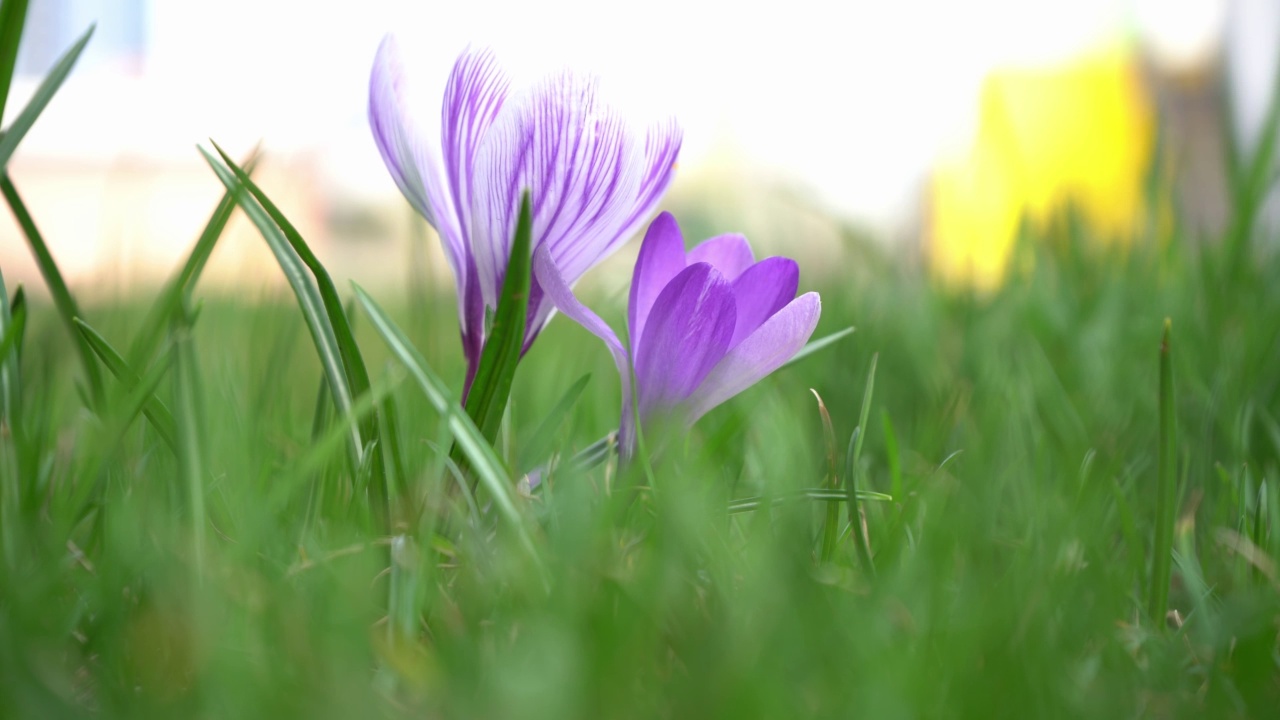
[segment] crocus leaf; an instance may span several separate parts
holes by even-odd
[[[856,331],[852,326],[809,342],[787,361],[781,365],[778,369],[784,368],[797,362],[812,354],[824,349]]]
[[[95,26],[91,26],[62,56],[40,84],[32,98],[7,129],[0,141],[0,170],[6,169],[9,160],[18,145],[68,76],[93,33]]]
[[[11,85],[16,63],[17,55],[26,19],[28,4],[28,0],[3,0],[0,4],[0,117],[2,117]]]
[[[7,173],[0,169],[0,190],[18,222],[34,256],[40,271],[48,286],[58,312],[74,340],[83,365],[89,388],[89,404],[96,407],[102,400],[102,380],[93,352],[76,329],[74,319],[82,315],[49,249]]]
[[[248,190],[275,223],[293,250],[310,271],[315,282],[340,355],[351,398],[357,397],[368,392],[370,385],[368,373],[361,353],[355,341],[347,315],[329,274],[290,221],[251,179],[215,142],[215,148],[235,175],[237,181]],[[391,495],[380,438],[378,416],[369,414],[359,426],[360,437],[367,443],[378,443],[378,449],[370,460],[373,485],[371,489],[375,504],[389,518],[388,499]]]
[[[535,432],[521,448],[518,457],[517,467],[523,473],[532,469],[549,455],[554,438],[590,380],[591,376],[589,372],[579,378],[563,395],[554,407],[548,412]]]
[[[490,332],[483,348],[477,372],[464,408],[491,445],[497,436],[523,346],[531,280],[531,249],[532,223],[529,194],[524,192],[510,257]]]
[[[484,437],[469,416],[464,413],[457,399],[400,329],[362,288],[353,284],[356,297],[370,318],[375,329],[383,338],[393,353],[408,370],[434,408],[443,418],[457,445],[458,450],[468,462],[471,470],[489,493],[500,515],[511,525],[522,545],[537,562],[538,556],[526,519],[517,508],[510,476],[488,440]]]
[[[80,318],[75,318],[74,322],[80,335],[116,379],[130,392],[134,391],[141,381],[141,377],[124,359],[107,340]],[[142,407],[142,412],[171,450],[177,451],[175,421],[169,410],[160,399],[152,395]]]
[[[151,308],[139,331],[134,337],[127,356],[133,364],[140,365],[150,361],[178,305],[184,298],[189,299],[192,291],[226,226],[237,203],[232,191],[227,190],[217,205],[180,270],[167,284]],[[258,151],[256,147],[243,164],[245,173],[251,175],[258,162]]]

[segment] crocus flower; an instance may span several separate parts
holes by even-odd
[[[457,284],[462,345],[468,362],[467,389],[471,384],[486,337],[485,314],[496,306],[505,275],[523,191],[532,194],[533,247],[545,249],[570,285],[634,234],[652,211],[670,181],[682,136],[674,122],[665,122],[638,133],[597,96],[597,79],[566,72],[548,77],[523,91],[509,91],[509,82],[487,50],[466,50],[456,61],[445,90],[439,138],[432,137],[410,112],[412,94],[394,37],[386,37],[377,51],[370,82],[369,117],[375,141],[391,174],[404,196],[439,233]],[[535,279],[531,291],[523,350],[527,351],[553,310]]]
[[[809,339],[819,319],[821,305],[818,293],[810,292],[797,298],[798,266],[791,258],[771,257],[757,262],[744,236],[731,234],[710,238],[686,253],[682,234],[673,216],[664,212],[653,221],[646,234],[633,273],[628,312],[629,349],[624,347],[612,329],[574,296],[550,253],[543,249],[534,252],[534,274],[555,307],[606,342],[622,377],[623,403],[620,435],[624,454],[634,452],[630,379],[633,371],[637,408],[642,425],[661,415],[690,425],[713,408],[757,382],[795,355]]]

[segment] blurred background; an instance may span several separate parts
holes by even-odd
[[[335,4],[272,0],[32,0],[7,125],[60,54],[93,22],[98,28],[77,69],[18,150],[9,169],[60,264],[80,293],[116,295],[160,282],[184,257],[223,190],[193,146],[212,138],[241,158],[259,141],[267,154],[258,181],[299,227],[330,269],[373,285],[399,286],[408,279],[403,259],[414,253],[443,285],[449,280],[438,250],[387,176],[366,124],[367,79],[375,48],[386,31],[398,32],[416,83],[436,99],[455,55],[467,44],[492,45],[517,84],[567,64],[602,76],[608,95],[639,118],[676,115],[685,130],[684,152],[665,205],[682,218],[690,237],[741,230],[766,252],[797,255],[805,273],[820,274],[858,261],[851,236],[892,248],[946,281],[986,287],[999,283],[1022,224],[1051,222],[1067,208],[1110,242],[1156,234],[1172,213],[1201,240],[1221,234],[1226,216],[1228,142],[1246,152],[1258,142],[1280,55],[1280,5],[1272,0],[908,0],[896,3],[793,1],[785,11],[714,0],[662,0],[626,6],[573,0],[428,3],[403,0],[363,0],[357,13]],[[243,218],[234,220],[205,274],[214,283],[261,289],[283,281],[262,240]],[[6,276],[37,290],[43,287],[15,221],[0,221],[0,263]],[[624,274],[635,244],[602,273]]]

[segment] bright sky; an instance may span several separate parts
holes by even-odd
[[[179,157],[210,135],[244,147],[259,137],[280,149],[322,149],[354,188],[392,189],[365,126],[366,83],[374,50],[385,31],[396,30],[418,81],[435,98],[455,55],[468,43],[492,45],[518,82],[564,64],[598,73],[613,97],[641,114],[678,116],[686,132],[682,168],[724,156],[802,184],[823,206],[872,225],[887,228],[910,212],[922,177],[942,147],[963,141],[972,124],[977,90],[984,74],[997,65],[1049,63],[1139,31],[1158,39],[1157,46],[1176,57],[1204,56],[1221,29],[1226,0],[915,0],[848,2],[805,0],[760,4],[710,0],[649,0],[644,3],[611,3],[600,0],[475,0],[460,2],[361,0],[355,13],[350,4],[262,0],[191,0],[150,3],[145,85],[102,116],[103,137]],[[56,108],[50,108],[45,147],[72,153],[104,148],[102,138],[71,132],[80,142],[60,137]],[[63,127],[82,126],[84,116],[67,101]],[[86,6],[112,3],[80,0]]]

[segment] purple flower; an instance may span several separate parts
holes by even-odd
[[[634,451],[629,377],[634,370],[636,400],[642,425],[660,414],[688,424],[777,369],[803,347],[817,325],[821,309],[819,294],[812,292],[796,297],[799,267],[791,258],[771,257],[757,262],[744,236],[733,234],[712,237],[686,253],[682,234],[673,216],[664,212],[652,222],[644,239],[633,273],[628,312],[629,353],[609,326],[575,298],[551,255],[544,248],[534,252],[534,275],[557,308],[603,340],[611,352],[623,380],[621,439],[624,454]]]
[[[464,51],[454,65],[446,87],[438,143],[409,112],[412,97],[395,39],[388,35],[378,49],[370,81],[369,120],[380,152],[400,191],[438,232],[457,283],[462,344],[468,362],[467,389],[471,384],[486,337],[485,313],[496,305],[505,274],[523,190],[531,192],[534,247],[547,251],[569,286],[625,242],[648,217],[671,180],[682,134],[672,121],[637,132],[597,96],[597,79],[565,73],[552,76],[520,92],[509,92],[508,81],[488,51]],[[536,279],[532,284],[523,350],[527,351],[553,310]]]

